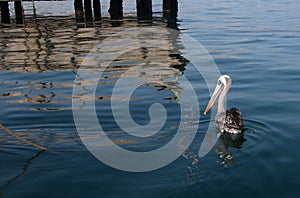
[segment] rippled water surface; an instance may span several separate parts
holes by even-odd
[[[199,125],[196,136],[187,150],[176,160],[163,168],[148,172],[134,173],[115,169],[101,162],[90,153],[83,144],[75,127],[72,110],[72,93],[75,78],[78,77],[77,70],[84,60],[94,56],[90,50],[104,43],[110,36],[133,28],[152,27],[157,28],[161,31],[153,36],[153,42],[165,47],[145,47],[140,43],[138,48],[122,53],[108,65],[98,83],[95,96],[84,98],[83,106],[94,100],[98,119],[110,140],[122,148],[132,151],[143,152],[158,149],[172,140],[180,127],[181,112],[180,107],[182,98],[191,99],[185,93],[181,83],[186,78],[194,87],[201,113],[210,98],[209,91],[204,79],[183,49],[173,47],[182,45],[180,37],[170,33],[177,30],[166,28],[174,25],[169,25],[161,20],[161,1],[153,1],[155,16],[153,23],[138,23],[135,18],[135,1],[130,0],[125,3],[125,18],[120,21],[111,21],[104,15],[103,21],[92,24],[77,24],[73,18],[72,2],[36,2],[37,14],[36,20],[31,15],[31,4],[25,3],[26,22],[24,26],[18,27],[13,26],[0,29],[0,123],[24,137],[48,148],[44,153],[21,142],[1,129],[0,134],[0,197],[141,197],[295,197],[299,193],[300,169],[299,144],[300,140],[299,131],[300,94],[299,90],[300,34],[300,4],[299,0],[251,1],[216,0],[212,1],[180,1],[179,21],[177,24],[180,34],[188,35],[204,46],[214,60],[221,73],[230,75],[233,83],[227,98],[227,107],[236,106],[242,111],[246,127],[244,137],[234,142],[225,137],[220,138],[211,151],[206,156],[199,158],[198,153],[210,120],[210,116],[200,116],[200,120],[185,125],[185,133],[189,133],[190,128]],[[123,132],[114,119],[110,105],[114,102],[117,111],[123,110],[123,100],[129,100],[130,114],[137,124],[144,125],[150,123],[149,109],[152,104],[157,103],[164,105],[167,115],[166,121],[160,131],[152,136],[145,131],[139,131],[145,137],[134,137]],[[142,79],[145,83],[133,92],[129,98],[113,96],[112,90],[118,79],[123,79],[129,86],[137,78]],[[118,54],[122,45],[129,49],[131,45],[112,41],[109,48],[112,54]],[[100,52],[99,65],[104,65],[109,53]],[[103,10],[107,10],[107,1],[103,1]],[[198,55],[197,47],[189,50]],[[119,91],[125,94],[127,89],[123,88]],[[89,67],[90,74],[97,73]],[[57,5],[52,8],[46,9],[50,5]],[[111,144],[104,141],[102,145]]]

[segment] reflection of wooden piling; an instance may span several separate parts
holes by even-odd
[[[140,20],[151,20],[152,18],[152,0],[136,0],[137,14],[137,18]]]
[[[0,128],[1,128],[6,132],[15,137],[19,140],[25,143],[26,144],[33,146],[42,150],[46,150],[48,149],[44,147],[30,141],[20,136],[16,133],[0,123]]]
[[[1,17],[2,23],[10,23],[10,17],[9,8],[8,1],[0,1],[1,13]]]
[[[101,19],[101,5],[100,0],[93,0],[94,17],[94,20],[97,21]]]
[[[84,6],[85,18],[86,22],[92,22],[93,20],[92,11],[91,0],[84,0]]]
[[[84,21],[84,17],[83,6],[82,0],[74,0],[75,16],[77,22],[82,22]]]
[[[163,0],[163,17],[168,20],[172,20],[171,21],[177,20],[178,6],[178,1],[176,0]]]
[[[23,24],[23,12],[22,1],[20,0],[18,0],[14,2],[15,13],[16,17],[16,23],[19,24]]]
[[[111,19],[118,19],[123,18],[123,0],[110,0],[110,7],[108,11],[110,14],[111,15]]]

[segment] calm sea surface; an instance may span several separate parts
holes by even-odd
[[[37,10],[37,19],[32,18],[32,3],[25,3],[26,24],[22,27],[0,28],[0,122],[23,137],[48,148],[45,152],[24,144],[0,128],[0,197],[164,197],[295,197],[300,194],[300,157],[299,153],[300,137],[299,125],[300,97],[300,2],[296,0],[235,1],[231,0],[196,1],[189,0],[180,1],[179,20],[177,27],[180,33],[187,35],[203,45],[214,60],[221,73],[230,75],[233,83],[227,98],[227,107],[237,106],[243,114],[246,128],[243,138],[235,142],[231,142],[222,137],[205,157],[199,157],[198,153],[210,120],[210,116],[201,116],[199,121],[189,124],[186,128],[199,125],[196,136],[187,150],[177,159],[168,165],[153,171],[136,173],[123,171],[110,167],[93,156],[83,144],[77,132],[72,113],[72,93],[77,71],[84,59],[90,56],[90,50],[102,44],[112,35],[134,28],[151,27],[158,28],[161,32],[152,38],[165,46],[180,45],[180,39],[167,37],[171,30],[167,29],[168,24],[161,20],[161,1],[157,0],[153,1],[154,19],[153,23],[138,23],[135,18],[135,0],[124,1],[125,20],[111,22],[105,13],[103,20],[92,25],[76,24],[73,18],[73,2],[37,2],[35,6]],[[110,140],[122,148],[136,152],[149,151],[158,149],[171,141],[179,128],[181,116],[180,107],[181,98],[188,98],[180,84],[183,77],[187,78],[195,90],[201,113],[211,97],[203,76],[197,71],[195,66],[181,50],[170,50],[166,48],[141,47],[122,54],[109,64],[98,84],[95,97],[85,97],[86,102],[95,101],[97,115],[100,123]],[[135,138],[123,132],[114,119],[111,107],[113,101],[117,110],[123,109],[122,102],[125,98],[112,96],[112,90],[118,79],[122,79],[129,84],[133,78],[142,78],[146,83],[134,91],[129,99],[130,113],[135,122],[140,125],[148,124],[150,120],[148,111],[152,104],[157,103],[164,105],[167,115],[166,122],[158,133],[152,136]],[[118,54],[122,44],[111,42],[111,50]],[[106,13],[108,1],[102,1],[102,8]],[[197,48],[188,49],[197,55]],[[98,58],[99,64],[105,64],[102,58]],[[146,136],[148,131],[140,131]],[[122,75],[129,71],[127,76]],[[126,92],[125,88],[120,91]]]

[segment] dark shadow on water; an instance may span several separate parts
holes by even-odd
[[[234,134],[225,133],[219,137],[221,141],[223,145],[224,143],[224,147],[228,149],[229,147],[234,148],[241,149],[243,144],[246,140],[244,137],[244,132],[236,134]]]
[[[27,159],[23,165],[22,170],[22,171],[12,178],[7,182],[1,186],[0,185],[0,190],[2,191],[3,189],[11,184],[16,181],[21,177],[28,171],[29,167],[33,161],[34,160],[40,156],[43,152],[44,152],[46,151],[42,150],[40,151],[33,156]],[[1,196],[1,192],[0,193]]]

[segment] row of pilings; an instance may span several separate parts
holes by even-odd
[[[9,5],[8,1],[0,1],[1,20],[1,22],[4,24],[9,24],[10,22],[10,16]],[[18,24],[22,24],[23,22],[24,17],[24,13],[22,5],[22,0],[14,0],[14,6],[16,18],[16,23]]]
[[[74,4],[75,16],[77,22],[86,22],[101,21],[101,4],[100,0],[74,0]],[[137,18],[140,20],[152,20],[152,0],[136,0]],[[176,21],[177,17],[178,9],[178,0],[162,0],[162,6],[163,18],[164,18],[170,21]],[[115,20],[116,19],[123,19],[123,0],[110,0],[109,10],[108,11],[110,15],[111,19]],[[9,6],[8,1],[0,1],[1,15],[1,20],[2,24],[9,24],[11,20],[10,17]],[[24,21],[24,11],[22,5],[22,0],[14,0],[14,6],[16,18],[16,23],[21,25]]]

